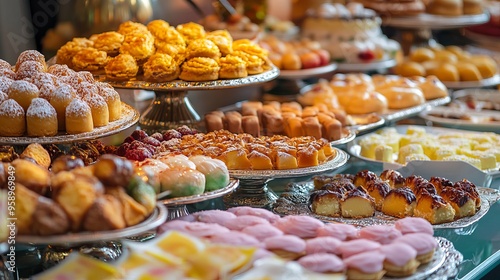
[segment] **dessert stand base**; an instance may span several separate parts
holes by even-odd
[[[165,130],[178,128],[179,126],[186,125],[196,129],[200,121],[200,117],[191,105],[190,101],[187,97],[187,91],[160,91],[156,90],[154,99],[140,118],[139,122],[139,126],[148,133],[160,132]]]
[[[262,99],[265,101],[271,101],[286,102],[295,101],[300,93],[301,89],[307,85],[304,81],[299,79],[295,80],[291,79],[277,79],[273,88],[268,91],[263,93]]]
[[[190,214],[187,208],[187,205],[170,205],[172,206],[167,206],[168,212],[168,216],[167,221],[174,220],[181,217],[186,216]]]
[[[273,179],[264,178],[266,179],[240,179],[240,186],[233,192],[227,195],[223,198],[224,203],[227,208],[241,206],[248,206],[258,208],[265,208],[270,209],[278,197],[278,196],[267,187],[267,183]]]

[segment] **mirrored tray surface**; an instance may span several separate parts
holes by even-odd
[[[136,225],[122,229],[109,231],[91,232],[85,232],[71,233],[59,235],[47,236],[21,235],[16,235],[16,242],[21,243],[37,245],[55,245],[70,246],[86,243],[94,243],[104,241],[119,240],[128,237],[141,234],[154,229],[162,224],[166,221],[168,212],[166,208],[162,203],[158,202],[155,208],[148,218]]]
[[[266,179],[289,178],[314,175],[320,173],[333,170],[342,166],[346,163],[350,156],[344,151],[337,148],[332,148],[337,152],[329,160],[317,166],[302,168],[282,170],[229,170],[230,176],[237,178],[241,180],[257,180]]]
[[[262,73],[241,78],[235,79],[225,79],[209,81],[191,82],[189,81],[177,80],[161,83],[148,82],[143,80],[143,77],[139,76],[134,80],[124,81],[115,81],[107,79],[105,75],[97,75],[95,78],[100,81],[108,83],[114,87],[128,89],[139,89],[161,91],[176,91],[199,90],[206,90],[230,88],[245,86],[266,82],[278,77],[280,70],[274,66],[271,69]]]
[[[191,204],[207,200],[223,196],[229,193],[235,189],[239,186],[239,180],[235,179],[230,179],[229,184],[225,187],[221,189],[209,192],[206,192],[202,194],[183,197],[179,197],[160,200],[158,201],[167,206],[177,206],[182,205]]]
[[[314,185],[312,181],[298,183],[291,183],[288,191],[284,192],[272,207],[273,211],[280,215],[307,215],[318,219],[325,222],[334,222],[348,224],[361,227],[373,225],[393,225],[398,218],[386,215],[379,211],[375,211],[375,216],[366,218],[358,218],[360,219],[337,217],[332,217],[314,214],[311,210],[308,202],[310,193],[314,189]],[[465,217],[452,222],[432,225],[436,229],[447,229],[467,227],[478,221],[488,212],[490,205],[500,199],[499,191],[489,188],[477,187],[481,198],[481,206],[478,212],[474,215],[470,217]]]
[[[42,137],[31,137],[27,136],[15,137],[0,137],[0,144],[15,145],[27,145],[32,143],[47,144],[69,143],[73,142],[100,138],[118,133],[134,125],[138,122],[140,113],[127,104],[122,102],[122,114],[121,118],[108,124],[109,125],[94,128],[91,132],[76,134],[62,134],[54,136]]]
[[[397,62],[396,59],[387,59],[389,60],[384,60],[371,62],[367,63],[339,63],[338,66],[337,71],[354,72],[365,72],[370,71],[381,70],[389,68],[396,66]]]
[[[449,103],[451,99],[448,95],[447,97],[440,98],[432,100],[429,100],[422,104],[417,106],[397,110],[393,109],[389,110],[381,115],[387,122],[396,122],[410,117],[417,116],[421,112],[433,107],[444,105]]]

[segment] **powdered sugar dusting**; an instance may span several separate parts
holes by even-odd
[[[75,71],[69,68],[67,65],[63,64],[55,64],[48,67],[47,72],[52,74],[58,77],[69,76],[74,75],[75,73]]]
[[[35,61],[24,61],[19,67],[16,72],[16,79],[18,80],[26,78],[30,78],[40,72],[45,72],[45,66],[39,62]]]
[[[100,88],[99,93],[107,102],[116,100],[120,100],[120,97],[117,91],[112,88]]]
[[[77,117],[85,117],[91,114],[91,110],[88,104],[84,101],[80,99],[73,99],[66,109],[66,116]]]
[[[11,79],[15,79],[16,78],[16,74],[13,70],[5,68],[1,69],[0,70],[0,77],[6,77]]]
[[[99,90],[97,86],[94,84],[87,82],[82,82],[75,88],[76,90],[76,92],[79,97],[82,98],[87,95],[94,94],[98,94]]]
[[[40,89],[39,96],[41,98],[43,98],[49,100],[53,97],[52,96],[56,89],[56,86],[52,84],[48,83],[45,84],[44,83]]]
[[[23,51],[18,57],[16,65],[16,68],[21,64],[27,61],[32,61],[45,62],[45,58],[44,55],[36,50],[25,50],[27,51]]]
[[[99,108],[105,106],[107,106],[107,104],[103,97],[97,94],[93,93],[85,96],[82,98],[85,102],[87,102],[90,107],[93,108]]]
[[[52,99],[57,100],[66,100],[75,98],[76,94],[76,92],[74,89],[74,88],[67,84],[61,84],[60,86],[56,88],[52,95]]]
[[[2,59],[0,59],[0,69],[11,69],[12,66],[6,61]]]
[[[17,117],[24,117],[24,109],[13,99],[8,99],[6,100],[0,104],[0,116]]]
[[[14,93],[36,93],[39,91],[37,86],[25,80],[15,80],[17,81],[13,81],[13,82],[10,86],[7,93],[9,94]]]
[[[0,75],[0,91],[7,92],[11,84],[15,81],[7,77],[1,77]]]
[[[95,83],[95,78],[94,80],[93,74],[88,71],[78,71],[77,74],[81,80],[87,82],[91,83]]]
[[[0,90],[0,103],[1,103],[6,100],[8,99],[8,95],[4,92]]]
[[[40,89],[41,89],[43,85],[47,84],[56,85],[56,83],[57,77],[49,73],[43,72],[37,72],[39,73],[34,73],[36,74],[32,76],[29,81],[34,84]]]
[[[46,99],[40,98],[34,98],[31,103],[27,111],[26,115],[27,117],[31,117],[44,118],[42,119],[57,117],[57,114],[55,109]]]

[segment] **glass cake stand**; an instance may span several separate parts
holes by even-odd
[[[155,98],[139,119],[139,126],[148,133],[162,131],[169,129],[176,128],[182,125],[187,125],[193,127],[197,127],[201,117],[191,105],[187,96],[188,91],[203,90],[210,90],[234,88],[264,83],[276,78],[280,73],[279,69],[273,66],[273,68],[260,74],[252,75],[243,78],[220,80],[197,82],[192,82],[180,80],[176,80],[169,82],[160,83],[146,82],[142,76],[138,76],[136,80],[122,81],[116,81],[108,80],[105,75],[98,75],[96,79],[107,83],[116,88],[150,90],[155,92]]]
[[[235,179],[230,179],[229,184],[225,187],[221,189],[209,192],[206,192],[202,194],[183,197],[179,197],[161,200],[159,201],[168,207],[168,216],[167,220],[172,220],[176,219],[180,217],[189,215],[189,212],[186,206],[189,204],[192,204],[220,197],[225,195],[235,190],[239,185],[239,180]]]
[[[259,208],[266,208],[270,209],[272,205],[278,197],[275,193],[268,189],[267,185],[271,180],[281,178],[292,178],[313,175],[334,170],[345,165],[349,158],[348,154],[342,150],[335,148],[335,154],[327,161],[317,166],[302,168],[283,170],[230,170],[230,176],[240,180],[240,187],[233,192],[223,198],[226,207],[249,206]]]

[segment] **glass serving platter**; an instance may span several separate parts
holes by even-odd
[[[272,211],[280,215],[307,215],[318,219],[325,222],[333,222],[349,224],[360,227],[375,225],[393,225],[398,218],[386,215],[379,211],[375,211],[375,215],[372,217],[355,219],[353,218],[333,217],[314,214],[310,207],[309,200],[310,192],[315,189],[312,181],[298,183],[291,183],[285,192],[280,197],[273,206]],[[472,225],[481,219],[488,211],[491,205],[500,199],[499,191],[491,188],[478,187],[478,192],[481,199],[481,205],[479,210],[475,215],[458,219],[452,222],[432,225],[436,229],[444,229],[463,228]]]
[[[39,137],[19,136],[21,137],[0,137],[0,144],[9,145],[27,145],[32,143],[47,144],[54,144],[69,143],[100,138],[118,133],[134,125],[138,122],[140,116],[139,112],[127,104],[122,102],[122,114],[121,118],[108,124],[109,125],[94,128],[91,132],[87,132],[78,134],[70,134],[62,133],[55,136]]]

